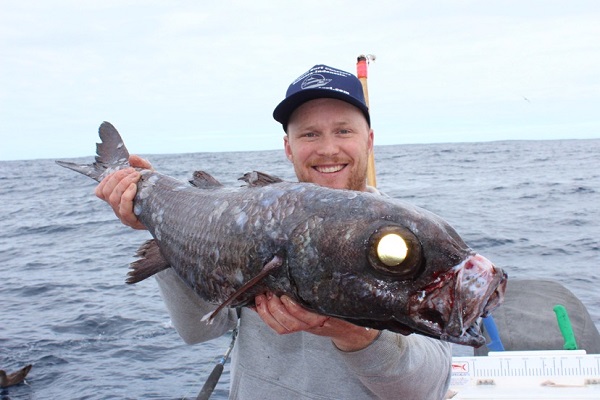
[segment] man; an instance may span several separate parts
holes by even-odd
[[[450,378],[451,350],[449,344],[419,335],[406,336],[357,326],[345,321],[316,314],[301,307],[288,297],[266,293],[256,297],[254,309],[242,309],[239,334],[232,358],[232,384],[230,397],[236,399],[366,399],[375,398],[398,399],[440,399],[444,397]],[[360,82],[353,74],[318,64],[293,82],[288,89],[286,97],[274,110],[273,116],[285,128],[284,148],[299,180],[333,188],[363,191],[376,191],[366,186],[367,158],[373,146],[373,133]],[[234,327],[238,318],[233,310],[223,310],[210,325],[200,320],[215,307],[202,300],[169,268],[157,275],[160,290],[177,331],[187,343],[197,343],[218,337]],[[138,229],[145,229],[132,212],[139,174],[133,168],[116,172],[104,179],[96,189],[97,196],[107,201],[123,223]],[[129,163],[137,167],[150,168],[150,163],[133,155]]]

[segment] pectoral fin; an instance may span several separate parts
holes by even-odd
[[[129,284],[137,283],[161,271],[170,267],[170,265],[161,253],[157,242],[153,239],[152,239],[145,242],[138,250],[136,254],[140,259],[130,264],[130,269],[126,283]]]
[[[264,266],[260,273],[251,279],[242,286],[219,306],[208,318],[209,321],[213,319],[222,309],[232,304],[234,300],[261,281],[263,279],[270,274],[275,270],[283,265],[283,260],[280,256],[276,256]]]

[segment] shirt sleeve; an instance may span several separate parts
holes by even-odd
[[[217,305],[209,303],[200,298],[175,272],[171,267],[155,275],[159,290],[175,328],[186,344],[193,344],[207,341],[221,336],[235,327],[237,316],[234,309],[226,308],[219,312],[212,321],[202,321],[203,318],[216,309]]]
[[[378,339],[366,348],[355,352],[341,352],[347,365],[356,375],[359,380],[380,399],[398,399],[398,393],[402,393],[402,399],[439,400],[444,398],[450,384],[452,352],[451,344],[416,334],[406,336],[383,330]]]

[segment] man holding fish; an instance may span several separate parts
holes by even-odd
[[[445,395],[450,379],[451,349],[448,343],[417,334],[407,336],[389,331],[362,327],[343,320],[310,312],[286,295],[280,297],[272,293],[256,295],[254,309],[242,308],[238,339],[233,354],[230,398],[241,399],[299,398],[306,399],[441,399]],[[285,98],[275,109],[273,116],[284,127],[284,152],[293,166],[298,180],[336,189],[377,192],[366,185],[367,159],[373,145],[373,131],[370,127],[370,117],[359,80],[353,74],[318,64],[290,84]],[[233,309],[222,309],[211,323],[203,320],[204,316],[214,310],[215,306],[204,301],[170,268],[156,275],[160,290],[176,329],[187,344],[198,343],[218,337],[235,327],[238,317]],[[97,186],[96,195],[109,203],[122,223],[137,229],[146,229],[132,211],[140,172],[133,168],[119,170],[107,177]],[[132,155],[129,162],[133,167],[151,168],[149,162]]]

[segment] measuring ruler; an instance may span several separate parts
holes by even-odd
[[[587,354],[582,350],[574,350],[560,351],[517,351],[491,352],[486,357],[452,357],[452,375],[450,388],[454,395],[453,399],[501,399],[505,398],[518,399],[600,399],[600,354]]]

